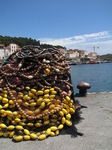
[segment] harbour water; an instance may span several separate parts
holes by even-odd
[[[102,63],[98,64],[91,64],[75,65],[71,65],[71,70],[70,70],[72,82],[74,90],[74,93],[79,93],[79,89],[77,89],[77,85],[82,81],[89,83],[91,86],[91,88],[86,91],[89,92],[108,92],[112,91],[112,63]]]

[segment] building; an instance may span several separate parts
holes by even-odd
[[[97,58],[99,55],[95,52],[91,52],[88,54],[88,58],[93,59],[97,59]]]
[[[66,48],[58,48],[58,49],[63,56],[66,56],[66,50],[67,52]]]
[[[4,54],[4,44],[0,44],[0,59],[5,59]]]
[[[20,50],[20,47],[16,44],[10,44],[6,47],[5,48],[5,58],[7,58],[13,53],[18,50]]]
[[[71,50],[70,48],[69,53],[69,59],[75,59],[79,58],[79,53],[77,49]]]
[[[78,50],[79,54],[80,59],[81,58],[84,58],[88,55],[86,51],[84,50]]]

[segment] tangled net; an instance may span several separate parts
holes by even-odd
[[[10,137],[15,141],[30,140],[30,139],[34,140],[38,139],[39,140],[44,140],[46,137],[51,136],[59,135],[60,131],[62,130],[64,126],[72,126],[71,115],[75,113],[75,106],[73,96],[73,88],[71,83],[70,72],[69,73],[70,68],[67,64],[65,58],[54,48],[43,49],[39,47],[35,46],[24,46],[21,50],[14,53],[8,58],[2,66],[0,70],[0,137]]]

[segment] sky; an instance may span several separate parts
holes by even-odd
[[[4,36],[19,37],[25,37],[34,39],[39,40],[41,44],[47,43],[45,44],[60,45],[65,47],[68,49],[73,49],[86,50],[88,53],[94,51],[101,55],[111,53],[112,55],[112,0],[17,0],[19,1],[11,0],[0,0],[0,35]]]

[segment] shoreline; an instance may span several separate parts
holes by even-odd
[[[105,91],[101,92],[88,92],[87,95],[90,94],[97,94],[108,93],[112,93],[112,91]]]

